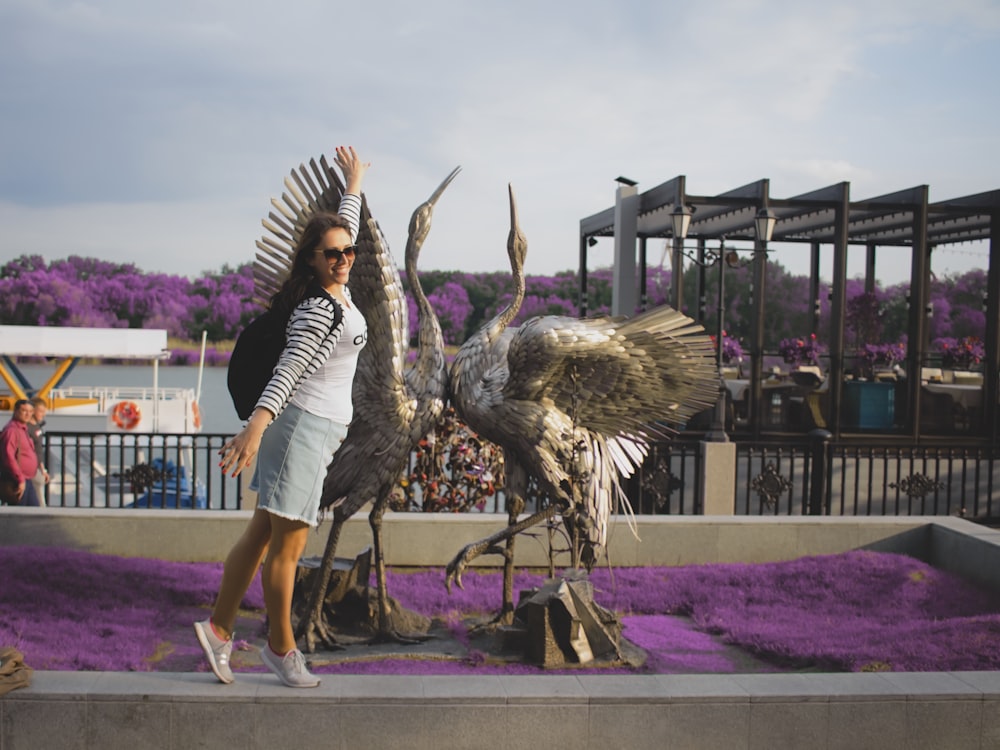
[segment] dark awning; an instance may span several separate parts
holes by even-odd
[[[919,228],[917,218],[923,210],[928,190],[924,185],[890,194],[862,200],[849,200],[849,183],[843,182],[790,198],[779,198],[769,195],[769,180],[765,179],[713,196],[692,195],[685,192],[686,177],[678,176],[639,195],[637,237],[666,238],[671,236],[671,213],[681,203],[693,212],[688,239],[724,238],[753,241],[755,213],[762,207],[769,207],[778,216],[772,242],[828,243],[834,241],[836,208],[846,200],[848,204],[848,241],[852,244],[911,245]],[[1000,212],[1000,189],[963,197],[927,203],[926,242],[931,245],[991,239],[991,213]],[[581,238],[614,236],[614,206],[580,221]]]

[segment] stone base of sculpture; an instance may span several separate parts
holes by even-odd
[[[622,638],[622,626],[617,615],[595,603],[593,586],[583,573],[569,573],[565,577],[547,580],[541,587],[520,592],[520,599],[515,611],[514,625],[499,630],[506,642],[504,647],[521,649],[525,661],[547,668],[614,666],[641,666],[645,661],[645,653]]]
[[[544,668],[587,668],[638,667],[644,665],[647,654],[622,637],[622,625],[615,614],[594,602],[593,587],[585,574],[570,572],[535,589],[521,591],[512,626],[486,627],[482,615],[469,614],[456,621],[433,620],[403,607],[391,596],[389,600],[392,623],[397,632],[421,636],[421,643],[372,643],[378,628],[377,590],[369,585],[372,553],[367,548],[354,559],[336,558],[323,609],[325,623],[340,648],[324,657],[320,652],[311,657],[316,664],[355,660],[388,659],[449,660],[498,665],[524,662]],[[293,618],[304,616],[310,594],[322,560],[308,557],[300,562],[293,602]]]
[[[324,614],[325,622],[341,645],[367,641],[377,634],[379,620],[377,590],[369,584],[371,568],[371,548],[365,548],[355,559],[335,558],[324,604]],[[293,617],[305,616],[305,611],[321,562],[320,557],[302,558],[299,564],[293,598]],[[393,597],[388,597],[392,623],[398,632],[425,636],[431,628],[431,619],[403,607]]]

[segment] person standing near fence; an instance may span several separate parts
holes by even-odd
[[[346,189],[338,214],[320,213],[310,217],[296,246],[290,274],[271,301],[271,309],[292,313],[286,328],[287,342],[272,376],[245,427],[220,449],[222,471],[235,477],[257,459],[250,488],[258,492],[258,505],[245,531],[226,558],[221,584],[210,619],[193,624],[212,672],[223,684],[234,682],[230,661],[236,617],[243,597],[263,560],[261,577],[268,623],[268,643],[260,650],[263,663],[288,687],[316,687],[320,681],[308,671],[304,656],[297,648],[291,621],[291,605],[296,572],[310,529],[317,525],[320,498],[327,467],[344,438],[353,413],[352,386],[359,353],[367,340],[367,327],[346,286],[353,265],[360,218],[362,180],[370,164],[361,161],[353,148],[337,147],[336,162],[343,173]],[[308,290],[318,284],[331,298],[311,296]]]
[[[0,432],[0,475],[5,483],[15,487],[11,495],[3,497],[5,503],[26,506],[35,506],[39,504],[32,485],[32,481],[38,469],[38,459],[35,452],[34,444],[26,429],[33,416],[33,407],[29,400],[20,399],[15,402],[12,418]]]
[[[30,400],[33,410],[33,416],[27,427],[27,431],[33,442],[38,460],[38,468],[31,481],[39,506],[46,506],[45,486],[51,480],[46,468],[46,456],[44,443],[45,427],[45,417],[47,413],[47,403],[44,398],[36,396]]]

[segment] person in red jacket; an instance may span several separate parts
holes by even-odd
[[[33,441],[26,430],[33,417],[33,406],[28,400],[20,399],[15,403],[12,418],[0,433],[0,473],[5,479],[17,481],[17,504],[37,507],[38,503],[31,481],[38,469],[38,460]]]

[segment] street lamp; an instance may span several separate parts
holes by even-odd
[[[774,212],[767,208],[760,208],[757,213],[754,220],[755,226],[756,236],[762,243],[766,243],[771,240],[776,223],[777,218]]]
[[[678,203],[670,214],[672,231],[674,239],[683,241],[687,236],[692,216],[692,211],[679,201]]]

